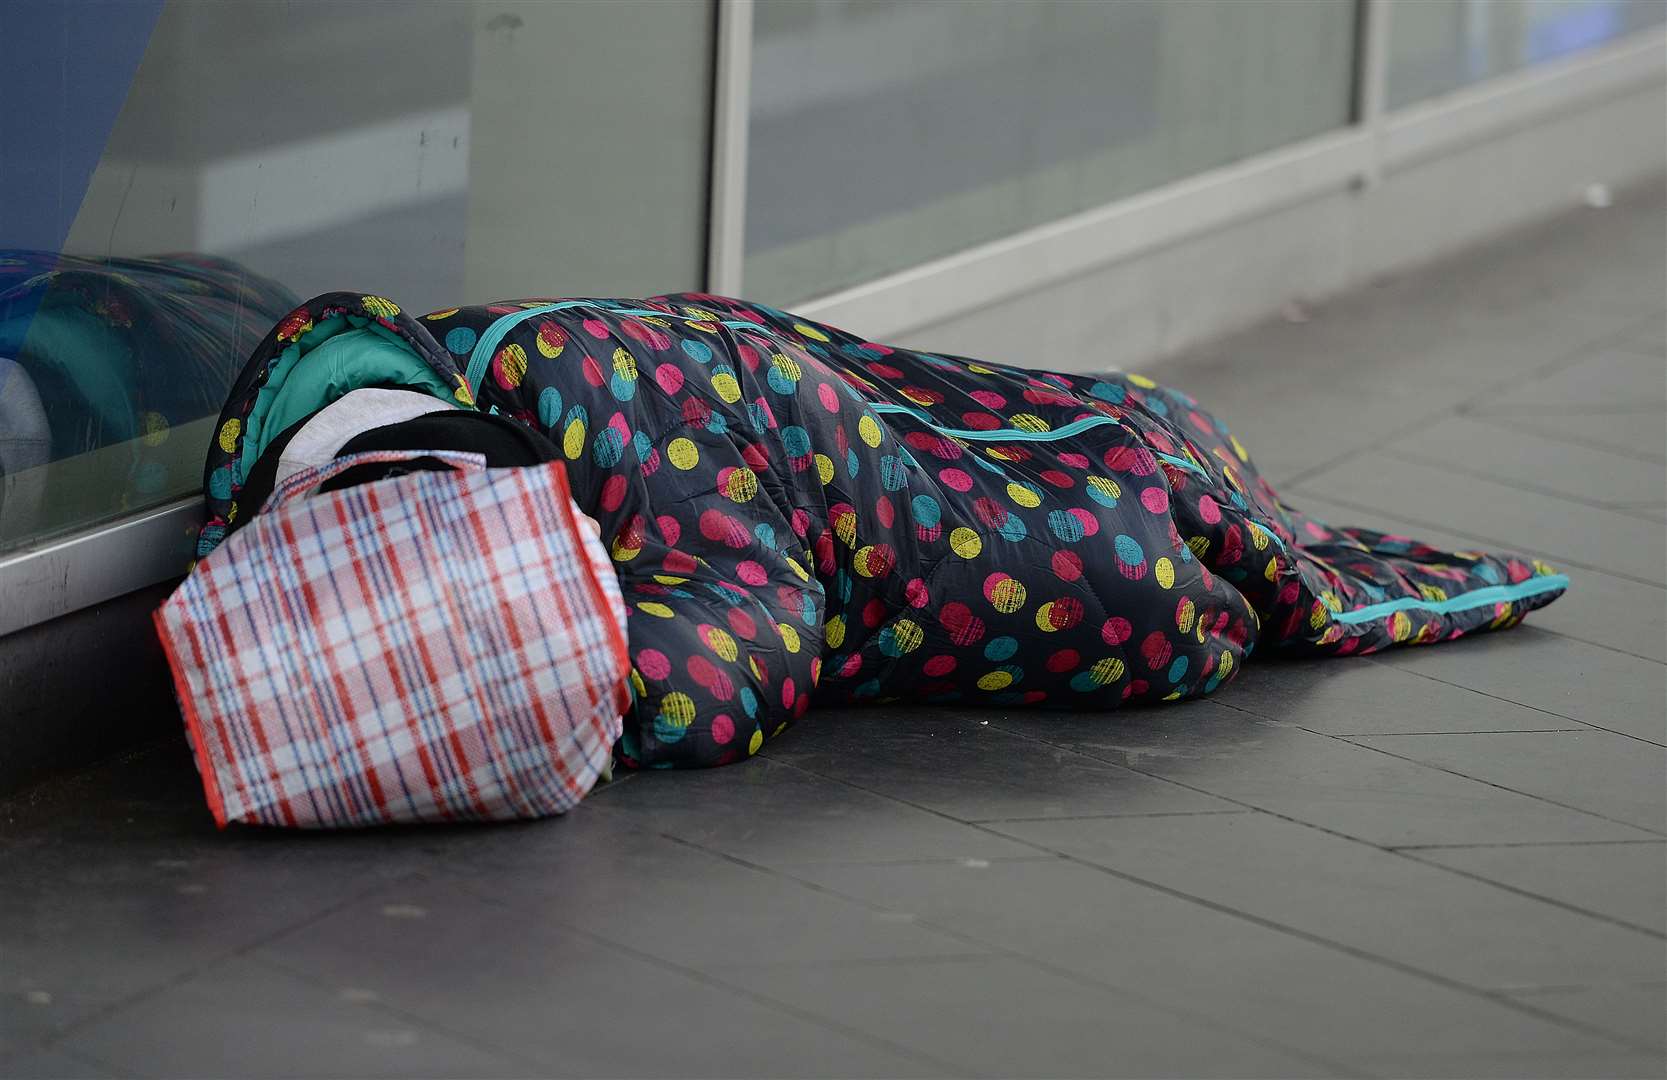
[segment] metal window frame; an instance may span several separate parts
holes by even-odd
[[[1347,188],[1377,183],[1386,173],[1667,79],[1667,28],[1642,31],[1610,44],[1500,77],[1392,113],[1384,107],[1391,0],[1360,0],[1361,35],[1355,74],[1356,119],[1348,127],[929,262],[793,306],[813,318],[854,326],[875,337],[907,332],[1226,225]],[[200,499],[189,498],[0,559],[0,636],[184,574],[203,513]],[[718,0],[707,255],[707,290],[734,294],[744,292],[746,165],[755,0]]]

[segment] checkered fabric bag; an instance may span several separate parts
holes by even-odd
[[[154,615],[215,820],[310,828],[531,818],[566,811],[587,793],[610,758],[629,699],[624,607],[607,552],[574,507],[562,464],[489,469],[480,455],[416,451],[354,454],[297,474],[276,491],[264,510],[205,559]],[[339,490],[315,493],[318,484],[359,463],[418,458],[444,459],[453,469],[412,472]]]

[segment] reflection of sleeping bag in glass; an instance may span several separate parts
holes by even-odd
[[[1400,538],[1318,524],[1283,507],[1228,430],[1187,396],[1134,374],[1064,375],[880,345],[770,308],[695,293],[647,300],[519,301],[410,317],[382,298],[332,293],[303,309],[308,328],[334,310],[374,323],[405,342],[455,388],[454,397],[544,429],[567,460],[576,501],[603,526],[628,607],[634,705],[619,752],[632,765],[714,765],[746,756],[811,705],[895,700],[1072,709],[1198,697],[1230,679],[1257,645],[1311,653],[1361,653],[1511,625],[1561,592],[1567,580],[1524,558],[1438,551]],[[235,447],[265,364],[285,346],[269,338],[222,416],[222,446]],[[234,498],[211,504],[205,551],[223,531]],[[232,454],[218,454],[209,465],[233,469]]]

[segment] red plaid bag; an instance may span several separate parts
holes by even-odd
[[[320,828],[538,817],[565,811],[587,794],[608,761],[629,700],[624,604],[607,553],[574,507],[562,464],[488,470],[481,455],[425,451],[354,454],[290,477],[255,518],[202,561],[155,615],[215,821]],[[327,478],[358,463],[417,457],[447,459],[454,470],[417,472],[309,496]]]

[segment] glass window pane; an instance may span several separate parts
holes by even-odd
[[[1641,29],[1667,22],[1667,3],[1662,0],[1397,0],[1391,8],[1388,103],[1396,108],[1467,86],[1479,81],[1614,40]]]
[[[759,0],[755,25],[750,111],[745,279],[748,294],[777,304],[802,300],[1034,226],[1348,123],[1356,14],[1353,0],[1064,0],[921,2],[910,0]]]
[[[535,295],[642,295],[703,285],[714,17],[710,0],[491,0],[8,0],[0,5],[0,248],[0,550],[16,548],[199,490],[204,453],[230,381],[264,333],[300,299],[339,288],[372,290],[415,312],[495,298]]]

